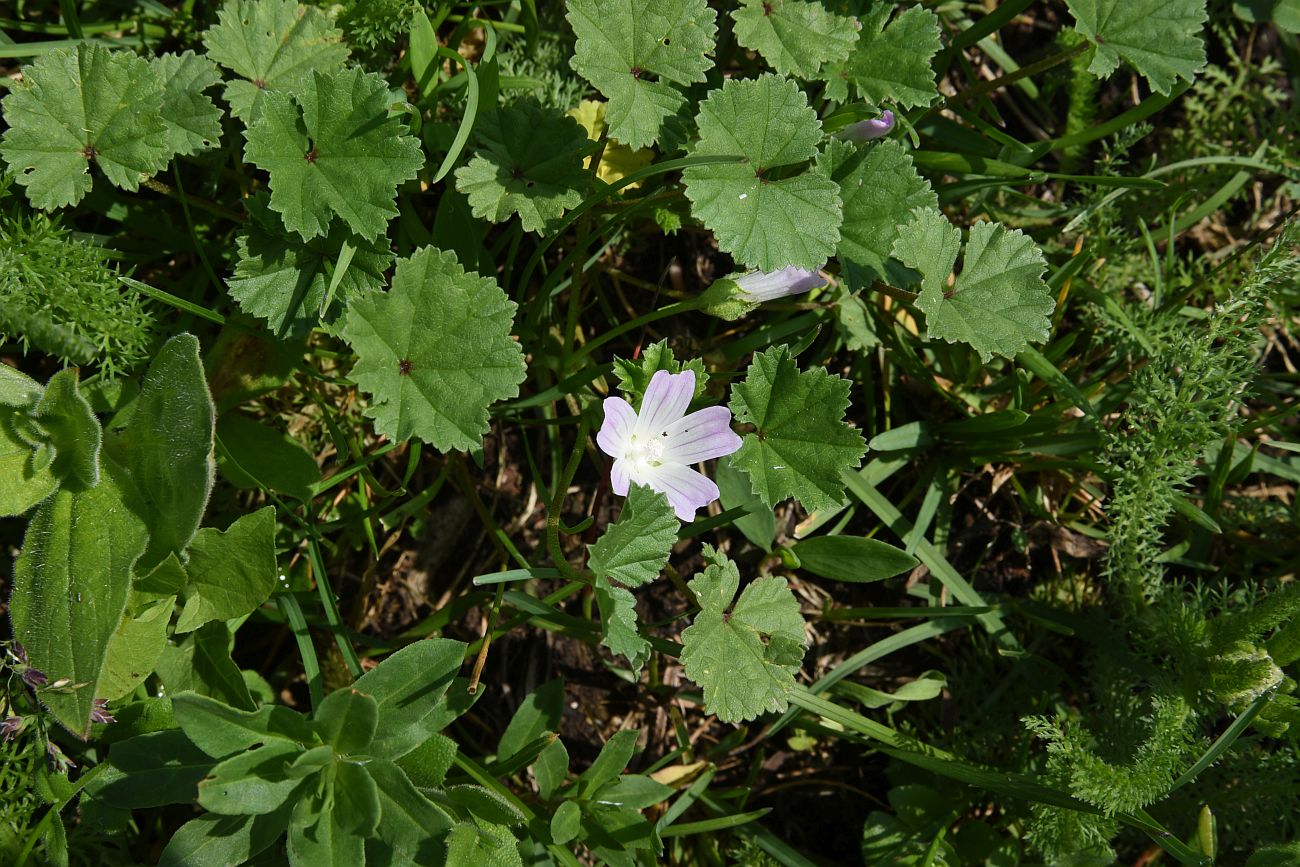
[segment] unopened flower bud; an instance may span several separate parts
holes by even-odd
[[[893,128],[895,124],[895,116],[891,110],[885,110],[879,118],[861,121],[850,125],[839,131],[836,135],[842,139],[855,142],[864,142],[879,138],[888,134]]]

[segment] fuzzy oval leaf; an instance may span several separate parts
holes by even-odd
[[[224,94],[234,116],[250,122],[259,115],[263,97],[268,92],[290,90],[303,84],[314,71],[327,71],[340,68],[350,53],[342,41],[342,34],[318,8],[300,6],[295,0],[228,0],[218,13],[218,23],[204,33],[203,40],[209,58],[236,73],[240,78],[228,83]]]
[[[144,520],[149,532],[149,546],[137,565],[144,574],[172,553],[181,556],[197,530],[213,483],[214,408],[199,356],[199,342],[193,335],[183,334],[170,339],[158,353],[145,376],[139,394],[132,404],[109,425],[104,448],[126,496],[127,505]]]
[[[337,215],[356,235],[368,240],[384,235],[388,220],[398,214],[395,202],[397,185],[414,177],[424,161],[419,141],[403,131],[407,128],[399,117],[389,117],[390,92],[382,77],[356,68],[315,73],[291,93],[267,91],[260,116],[248,129],[245,159],[270,173],[270,208],[281,215],[285,226],[308,240],[329,233],[331,219]]]
[[[793,549],[801,564],[801,568],[825,578],[852,583],[868,583],[887,579],[911,570],[918,562],[915,557],[893,546],[875,539],[845,536],[819,536],[798,542]]]
[[[758,430],[744,435],[741,449],[730,457],[731,465],[747,474],[756,494],[769,506],[793,496],[809,511],[836,506],[843,496],[842,472],[857,467],[867,448],[862,436],[842,420],[848,405],[849,382],[819,367],[802,373],[785,345],[754,355],[744,380],[733,385],[729,404],[738,421],[753,424]]]
[[[364,752],[372,741],[378,724],[379,707],[375,699],[354,688],[342,688],[330,693],[316,710],[313,722],[316,730],[324,742],[331,745],[339,752],[345,754]]]
[[[99,689],[100,697],[111,700],[116,700],[128,695],[151,674],[167,642],[167,634],[176,597],[167,596],[153,602],[138,613],[128,611],[115,631],[108,647]],[[132,599],[128,608],[134,608],[136,604]]]
[[[683,650],[680,658],[687,676],[703,688],[706,708],[724,722],[742,722],[768,712],[781,712],[787,709],[787,696],[804,653],[804,626],[798,603],[783,577],[770,575],[754,581],[736,598],[740,575],[734,562],[705,545],[705,558],[709,565],[688,584],[702,607],[693,624],[682,633]]]
[[[713,50],[716,33],[716,15],[704,0],[570,0],[566,5],[566,15],[577,38],[571,66],[609,100],[606,116],[610,137],[634,149],[653,145],[662,134],[665,121],[687,102],[679,88],[703,80],[714,62],[707,56]]]
[[[267,424],[237,413],[226,413],[217,422],[217,435],[224,449],[218,464],[227,481],[241,489],[266,488],[305,502],[312,498],[312,486],[321,480],[320,470],[314,458],[301,444]]]
[[[840,237],[841,205],[838,184],[815,168],[800,171],[799,166],[816,157],[822,126],[795,81],[768,74],[752,80],[731,79],[702,102],[697,119],[700,138],[692,153],[697,156],[744,156],[743,163],[693,166],[682,172],[693,214],[714,232],[720,248],[732,254],[742,265],[768,272],[789,266],[818,270],[833,253]]]
[[[49,210],[78,203],[91,188],[90,166],[93,162],[110,182],[123,189],[137,191],[142,175],[150,175],[165,167],[171,156],[167,127],[162,116],[163,84],[149,63],[130,53],[110,51],[93,42],[82,42],[74,47],[48,50],[29,66],[1,104],[8,128],[0,145],[0,154],[13,170],[18,183],[26,187],[28,198],[35,207]]]
[[[575,119],[553,109],[544,108],[534,100],[526,99],[512,105],[486,113],[474,129],[481,146],[469,164],[455,171],[456,189],[467,196],[474,215],[498,224],[517,214],[525,231],[542,232],[559,221],[565,211],[581,203],[591,177],[582,164],[589,138]]]
[[[515,397],[526,373],[522,350],[510,336],[516,306],[491,278],[465,272],[452,253],[426,247],[398,263],[391,290],[385,293],[372,292],[353,301],[342,332],[359,357],[350,377],[372,397],[365,413],[374,420],[377,432],[401,442],[415,436],[443,451],[476,449],[488,428],[488,408],[497,401]]]
[[[291,762],[302,752],[300,746],[282,741],[271,741],[260,747],[236,755],[217,764],[209,775],[198,785],[198,803],[211,812],[229,815],[263,814],[271,812],[283,805],[300,780],[288,773]]]
[[[99,481],[100,455],[103,435],[100,425],[89,403],[78,389],[78,372],[76,368],[67,368],[55,374],[46,385],[45,391],[32,416],[45,434],[54,454],[50,467],[53,473],[65,486],[80,490],[94,486]]]
[[[925,313],[928,338],[970,344],[987,364],[994,353],[1010,358],[1033,343],[1045,343],[1050,333],[1054,297],[1042,277],[1047,265],[1037,244],[1019,230],[1009,230],[1000,223],[980,222],[972,226],[964,254],[964,266],[950,287],[949,282],[960,248],[961,232],[936,210],[918,210],[895,244],[894,256],[923,275],[922,290],[915,303]]]
[[[144,525],[125,505],[115,480],[106,476],[95,487],[76,492],[63,488],[38,508],[28,525],[22,552],[15,565],[10,614],[15,639],[25,647],[31,665],[45,674],[50,682],[68,678],[72,690],[43,690],[39,696],[59,723],[83,739],[89,734],[93,700],[98,697],[107,651],[126,609],[133,566],[145,549],[148,534]]]
[[[735,38],[741,46],[757,51],[778,73],[807,79],[816,77],[824,64],[846,60],[859,37],[855,19],[830,11],[823,3],[810,0],[744,0],[743,4],[731,13],[735,23]]]
[[[277,740],[309,745],[315,743],[316,737],[310,723],[290,708],[274,705],[264,705],[253,711],[239,709],[204,695],[190,692],[174,695],[172,705],[176,722],[195,745],[214,758],[223,758],[261,743]]]
[[[352,688],[375,699],[379,710],[377,729],[368,752],[379,758],[395,759],[413,750],[438,729],[429,731],[421,724],[444,705],[447,689],[464,660],[465,644],[445,639],[424,639],[396,652],[355,682]]]
[[[1067,0],[1067,6],[1076,19],[1079,32],[1095,44],[1095,54],[1088,71],[1103,78],[1112,74],[1122,60],[1127,62],[1146,78],[1156,92],[1167,95],[1179,79],[1191,81],[1206,64],[1206,54],[1201,32],[1208,16],[1206,0]]]

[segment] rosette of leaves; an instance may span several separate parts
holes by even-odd
[[[474,215],[498,224],[517,214],[525,231],[544,232],[560,220],[565,211],[581,203],[590,181],[590,174],[582,162],[589,148],[587,136],[576,120],[556,110],[546,108],[530,98],[485,114],[475,128],[480,147],[475,156],[455,173],[457,190],[466,195]]]
[[[259,116],[264,98],[269,93],[292,90],[308,83],[313,73],[338,70],[348,58],[349,50],[342,40],[343,35],[320,9],[300,5],[294,0],[227,0],[218,13],[218,23],[204,33],[203,40],[209,58],[234,72],[238,78],[227,83],[224,95],[233,115],[250,123]]]
[[[608,99],[609,136],[633,149],[651,146],[663,135],[665,121],[687,104],[681,88],[703,81],[713,62],[708,56],[713,49],[716,32],[716,15],[704,0],[572,0],[566,4],[566,15],[578,39],[571,62],[573,68]]]
[[[526,373],[522,349],[510,336],[516,306],[492,278],[465,272],[452,253],[427,247],[398,262],[390,291],[361,294],[351,303],[342,333],[359,357],[350,377],[372,397],[365,413],[374,420],[376,431],[399,442],[416,436],[443,451],[476,449],[488,430],[488,406],[516,395]]]
[[[894,243],[893,256],[922,273],[922,288],[914,304],[925,313],[928,338],[970,344],[987,363],[995,353],[1010,358],[1033,343],[1046,342],[1050,332],[1050,316],[1056,304],[1042,276],[1047,266],[1038,244],[1018,230],[1010,230],[998,223],[980,222],[972,226],[963,255],[963,269],[950,281],[961,247],[961,232],[937,210],[920,209]]]
[[[314,73],[291,93],[266,91],[260,115],[247,130],[246,160],[269,172],[271,194],[269,207],[282,216],[285,227],[307,240],[329,234],[332,219],[337,216],[359,237],[368,241],[384,235],[388,220],[398,213],[395,202],[398,184],[414,178],[424,159],[418,139],[405,134],[402,119],[389,115],[390,93],[382,77],[356,68]]]
[[[290,865],[347,864],[394,865],[520,863],[510,828],[525,818],[511,803],[479,785],[447,785],[444,777],[456,754],[455,744],[438,733],[469,705],[449,698],[447,692],[464,658],[465,644],[445,639],[428,639],[399,650],[349,686],[330,693],[308,717],[284,706],[266,705],[247,711],[190,691],[178,694],[171,700],[177,728],[149,733],[113,745],[105,772],[87,788],[87,797],[117,809],[196,803],[207,812],[189,821],[170,839],[160,864],[241,864],[284,843]]]
[[[719,246],[744,266],[770,272],[790,265],[806,269],[820,269],[840,241],[841,203],[838,184],[813,164],[822,135],[821,124],[795,81],[768,74],[752,80],[731,79],[702,102],[697,119],[700,137],[691,154],[698,156],[739,156],[738,162],[691,166],[682,173],[693,214],[713,231]]]

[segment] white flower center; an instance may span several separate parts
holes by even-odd
[[[626,457],[639,470],[659,466],[662,461],[664,451],[663,438],[656,436],[639,436],[634,434],[630,438]]]

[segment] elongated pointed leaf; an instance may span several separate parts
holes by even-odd
[[[88,736],[94,699],[98,697],[107,651],[127,606],[132,568],[145,549],[148,535],[142,522],[126,508],[116,483],[106,476],[95,487],[79,492],[61,490],[39,507],[28,527],[22,554],[16,563],[10,609],[15,639],[25,647],[31,665],[44,673],[50,682],[67,679],[71,688],[66,691],[44,689],[40,696],[58,722],[80,737]]]

